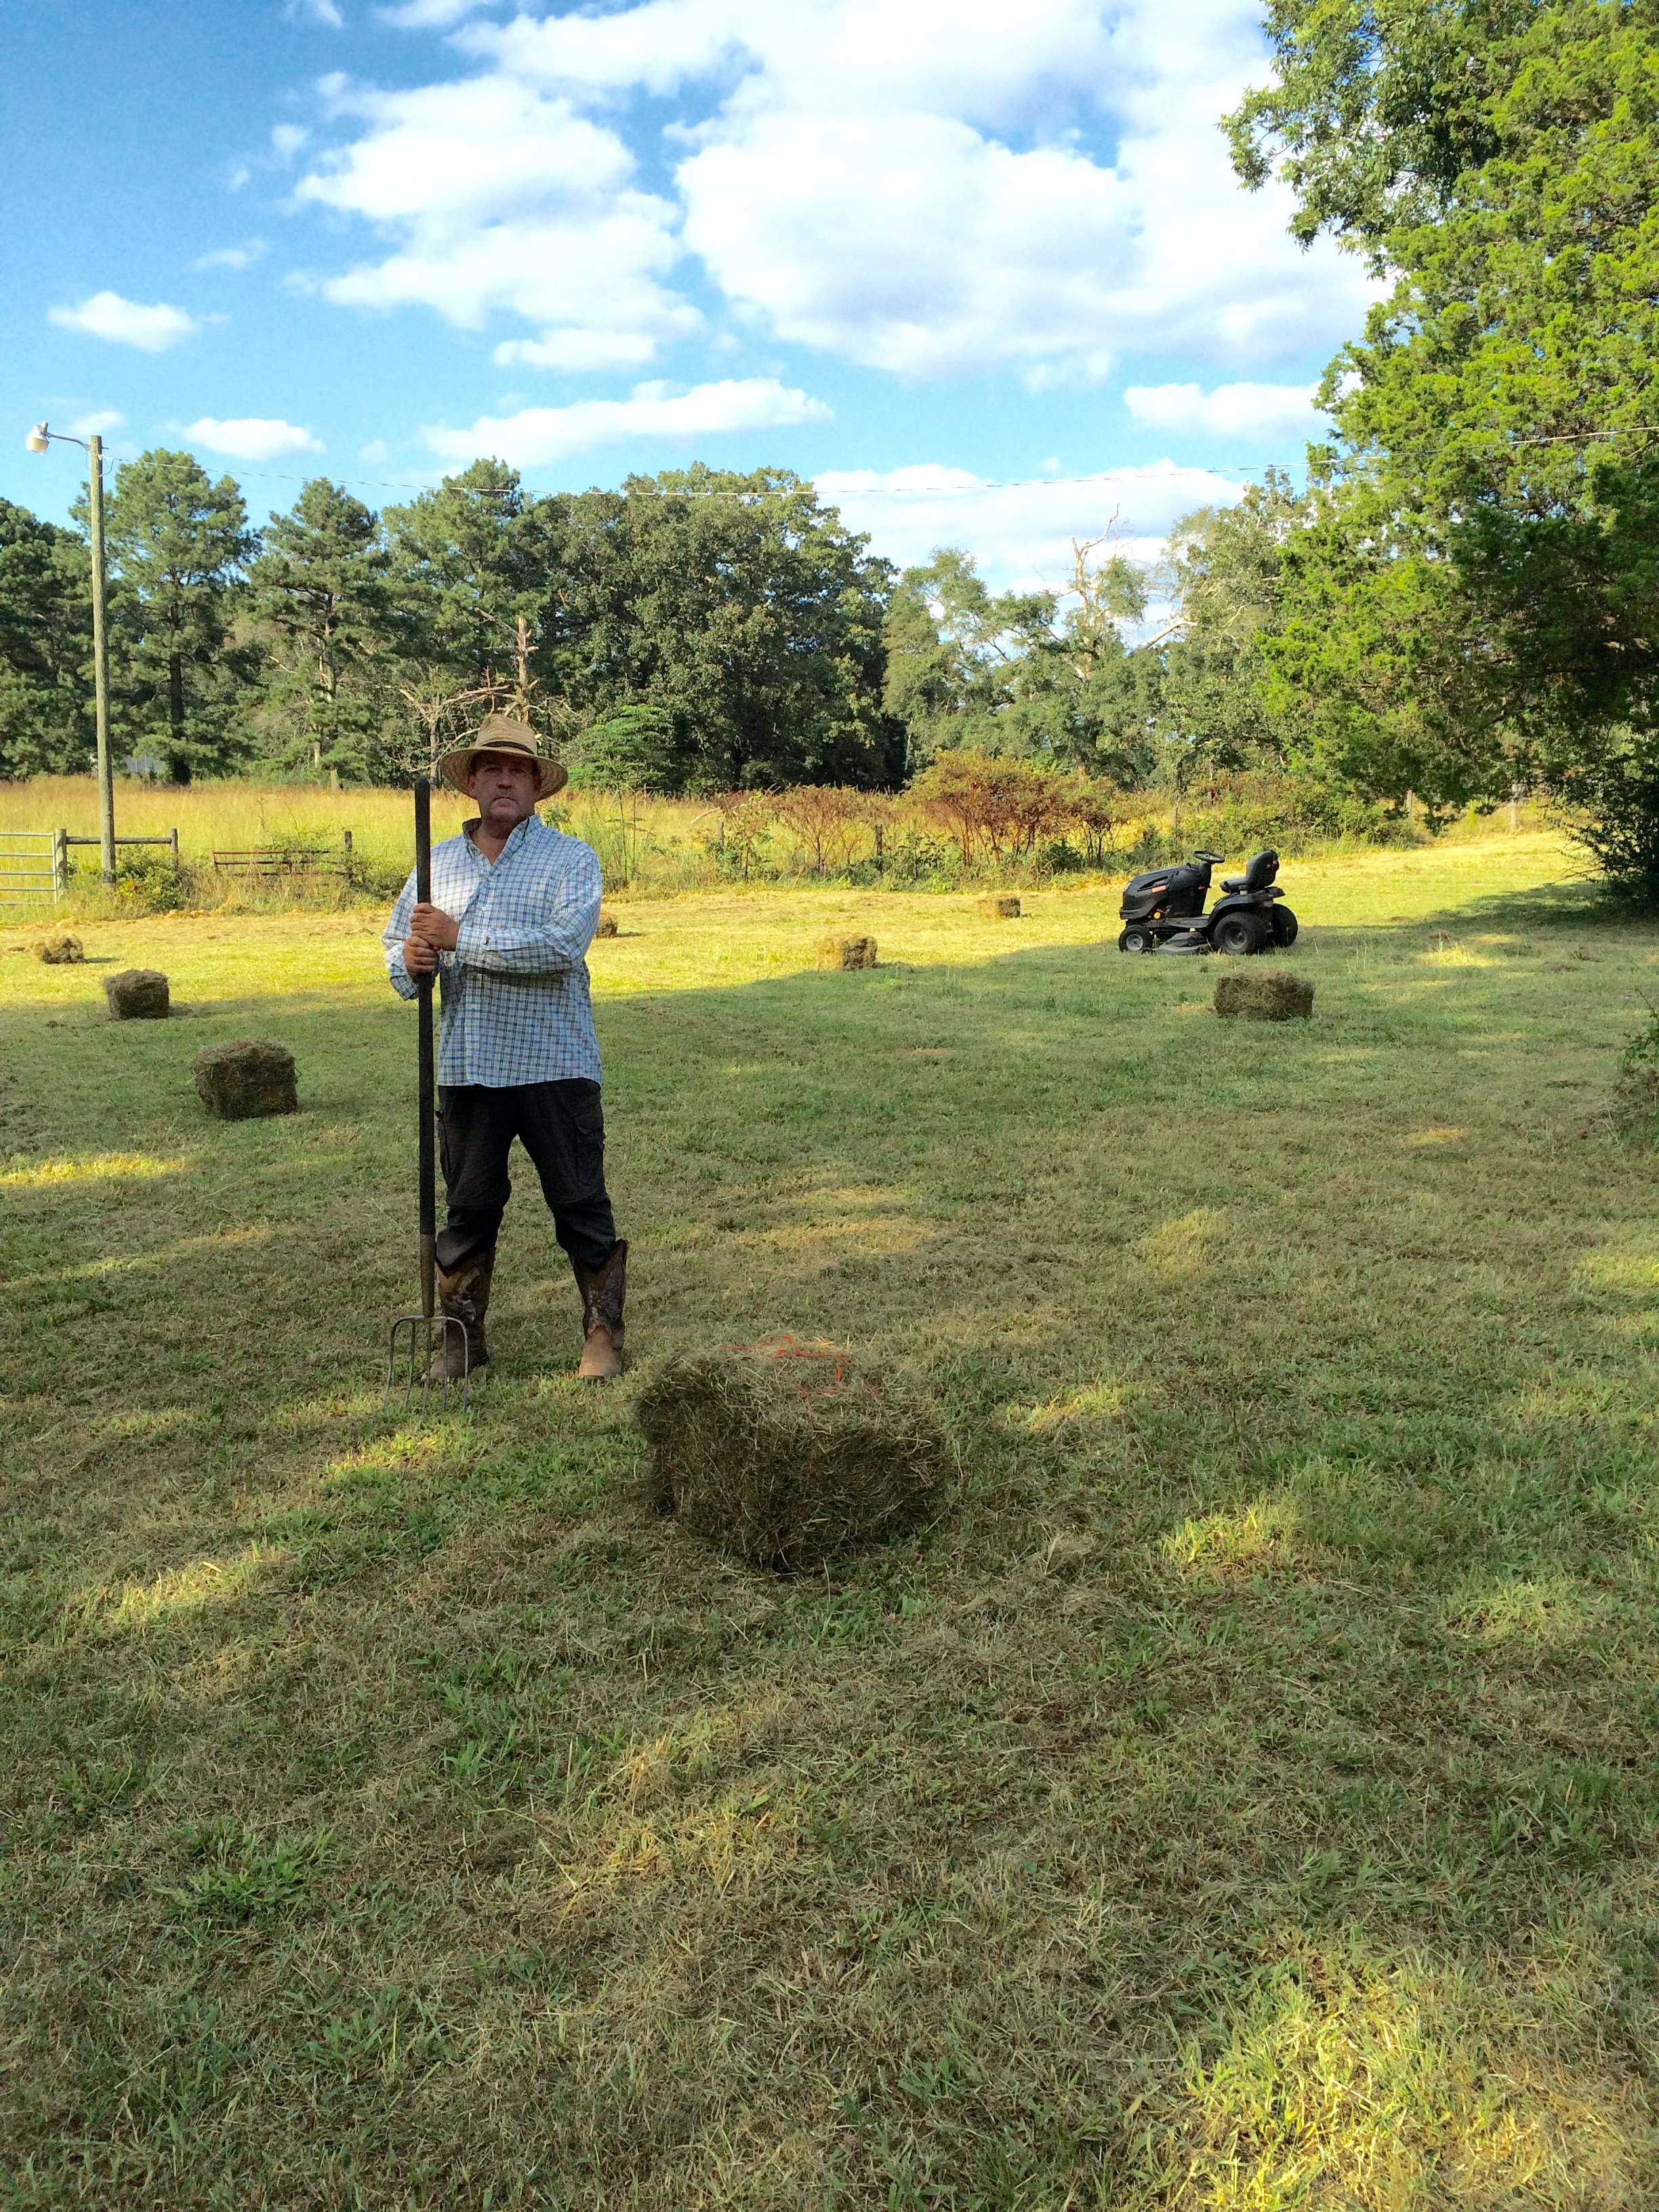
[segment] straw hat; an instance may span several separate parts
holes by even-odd
[[[466,744],[447,752],[437,763],[440,775],[453,788],[465,796],[467,775],[476,754],[484,751],[526,759],[535,763],[538,773],[538,800],[547,799],[562,788],[568,781],[568,771],[562,763],[540,752],[538,735],[526,722],[504,714],[491,714]]]

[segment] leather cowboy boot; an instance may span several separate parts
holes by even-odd
[[[581,1378],[596,1380],[618,1377],[623,1370],[623,1309],[627,1242],[618,1241],[599,1268],[588,1270],[573,1259],[572,1265],[583,1300],[584,1346],[577,1373]]]
[[[423,1378],[428,1383],[461,1380],[465,1372],[477,1370],[489,1360],[483,1326],[490,1291],[496,1249],[493,1246],[463,1262],[452,1273],[438,1269],[437,1284],[441,1312],[462,1322],[465,1326],[465,1357],[461,1332],[447,1328],[442,1332],[442,1342]]]

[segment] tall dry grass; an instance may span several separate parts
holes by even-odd
[[[817,866],[809,836],[790,823],[788,805],[764,794],[747,795],[737,804],[567,791],[544,813],[595,848],[609,890],[652,893],[707,890],[721,882],[764,882],[828,876],[894,888],[951,889],[963,876],[952,840],[904,796],[887,803],[885,860],[874,872],[872,832],[854,829]],[[381,897],[389,877],[412,861],[412,807],[408,792],[367,786],[341,789],[231,779],[201,781],[182,788],[121,777],[114,798],[118,835],[161,837],[176,827],[191,904],[334,902],[338,879],[250,893],[246,881],[213,871],[213,853],[310,844],[341,854],[349,831],[360,893]],[[0,785],[0,832],[67,830],[90,838],[98,829],[97,786],[93,776],[45,776]],[[1206,817],[1171,826],[1163,803],[1119,824],[1104,861],[1109,874],[1152,865],[1216,833]],[[1436,842],[1506,836],[1555,826],[1547,809],[1534,805],[1459,822],[1442,830]],[[1018,885],[1044,878],[1051,866],[1041,854],[1010,857],[1000,870],[974,872]],[[466,817],[470,802],[441,788],[434,791],[434,834],[452,836]],[[77,851],[77,903],[99,906],[94,854]],[[1323,848],[1282,837],[1286,855]],[[1053,864],[1076,872],[1082,856]]]
[[[310,842],[338,847],[349,830],[357,854],[374,866],[393,866],[406,859],[412,848],[412,810],[410,793],[381,787],[327,788],[230,779],[200,781],[182,788],[122,777],[115,786],[115,813],[118,835],[163,836],[176,826],[184,860],[210,865],[213,852]],[[97,786],[92,776],[43,776],[0,785],[0,831],[43,831],[64,826],[73,835],[96,836],[99,822]],[[664,841],[682,835],[701,809],[673,802],[647,800],[639,808],[642,832]],[[440,787],[432,795],[434,835],[453,835],[469,811],[469,802]],[[592,816],[597,823],[618,812],[614,804],[576,798],[572,811],[577,818]]]
[[[165,836],[176,827],[192,903],[248,902],[246,881],[213,870],[213,854],[310,844],[339,858],[349,831],[355,863],[368,886],[379,896],[389,874],[410,866],[414,847],[411,794],[389,788],[280,785],[243,779],[205,780],[183,788],[124,778],[117,781],[114,808],[118,836]],[[718,880],[719,869],[708,849],[719,814],[704,804],[568,793],[544,811],[595,848],[611,889],[641,879],[659,889],[701,887]],[[0,785],[0,832],[46,832],[61,827],[82,838],[98,835],[97,782],[91,776],[42,776]],[[469,802],[440,787],[433,793],[433,834],[441,838],[455,833],[470,811]],[[70,856],[78,875],[77,896],[93,898],[96,854],[84,848]],[[258,903],[294,896],[295,886],[252,895]],[[301,885],[296,894],[308,898],[322,887]]]

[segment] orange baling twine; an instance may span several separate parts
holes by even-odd
[[[820,1382],[801,1374],[794,1378],[796,1389],[803,1397],[830,1395],[841,1389],[848,1377],[849,1364],[847,1356],[832,1349],[816,1349],[802,1345],[791,1334],[785,1334],[775,1340],[758,1344],[732,1344],[721,1347],[733,1352],[764,1354],[778,1363],[787,1359],[832,1364],[834,1374]]]

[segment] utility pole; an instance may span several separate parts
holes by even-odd
[[[112,885],[115,879],[115,840],[112,763],[109,725],[109,684],[106,613],[106,567],[104,538],[103,451],[101,436],[94,431],[85,441],[51,430],[42,421],[29,433],[25,444],[30,452],[46,453],[52,441],[79,444],[88,455],[88,477],[96,752],[100,817],[100,863],[104,884]]]

